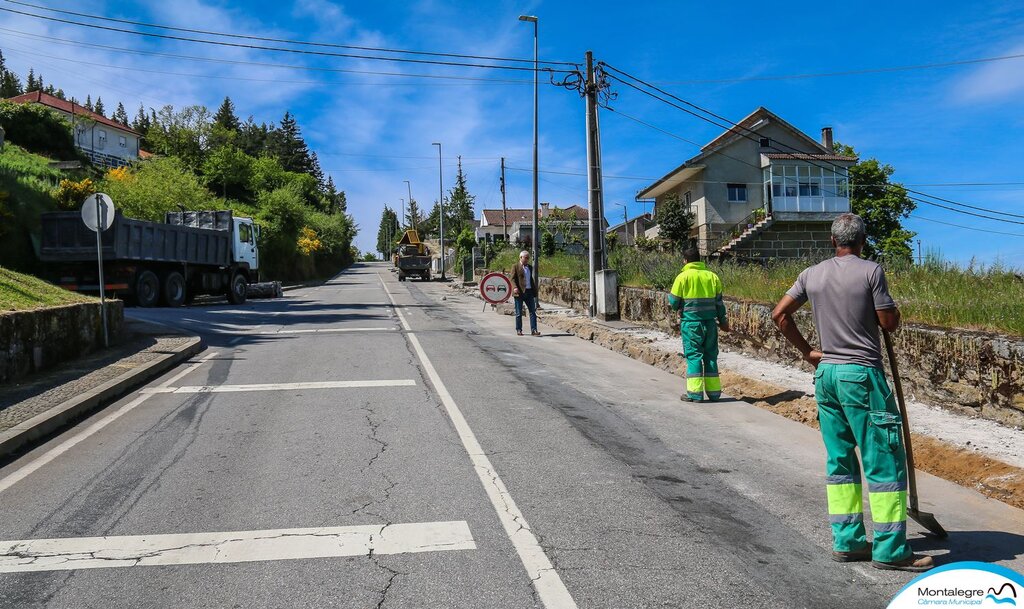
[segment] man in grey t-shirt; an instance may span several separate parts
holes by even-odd
[[[826,481],[829,517],[833,535],[833,559],[842,563],[870,559],[875,568],[924,572],[933,566],[932,557],[913,554],[906,539],[907,475],[900,416],[882,366],[878,327],[894,332],[901,318],[889,291],[884,272],[878,264],[860,258],[866,236],[864,220],[853,214],[843,214],[831,225],[835,257],[804,270],[771,315],[784,335],[816,369],[814,377],[820,427],[827,454]],[[821,341],[821,351],[812,349],[791,317],[807,301],[811,301],[815,326]],[[867,480],[873,523],[873,543],[868,543],[863,520],[861,469],[855,449],[860,448],[864,476]]]

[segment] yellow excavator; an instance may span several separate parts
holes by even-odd
[[[402,281],[411,276],[418,276],[421,280],[429,281],[431,277],[430,273],[432,258],[428,247],[421,241],[417,231],[409,228],[404,234],[398,244],[397,250],[393,257],[393,263],[398,272],[398,280]]]

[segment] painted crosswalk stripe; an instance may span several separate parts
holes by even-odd
[[[341,557],[377,554],[395,554],[477,549],[467,521],[418,523],[197,533],[0,541],[0,573],[166,565],[229,563]]]
[[[256,384],[217,385],[166,387],[145,388],[139,392],[145,394],[165,393],[180,394],[252,392],[263,391],[311,390],[322,389],[355,388],[370,388],[416,386],[415,380],[409,379],[392,380],[333,381]]]

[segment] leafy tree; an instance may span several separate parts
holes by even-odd
[[[870,257],[880,257],[890,261],[911,261],[913,254],[911,242],[916,233],[903,228],[902,219],[908,218],[918,205],[908,197],[906,190],[901,184],[889,181],[895,169],[889,164],[882,164],[875,158],[860,161],[849,169],[851,210],[865,220],[867,227],[867,242],[864,254]],[[857,156],[855,148],[837,142],[834,146],[836,153],[848,156]]]
[[[175,156],[181,159],[190,170],[197,171],[201,168],[209,149],[209,141],[212,123],[208,109],[204,106],[198,105],[188,106],[176,112],[172,106],[166,105],[152,118],[153,123],[147,133],[147,143],[155,153],[167,156]]]
[[[103,103],[101,97],[98,96],[95,104],[93,108],[93,111],[101,115],[105,116],[105,108]]]
[[[220,185],[223,198],[228,198],[229,186],[232,187],[232,194],[238,198],[244,198],[245,194],[244,190],[250,184],[254,160],[236,147],[227,145],[219,148],[209,155],[203,165],[203,172],[208,183]]]
[[[66,95],[63,89],[59,88],[55,91],[54,96],[62,100],[66,100]]]
[[[685,249],[691,242],[690,233],[694,219],[690,208],[677,193],[673,193],[657,204],[656,219],[659,226],[660,236],[668,245],[670,249],[678,251]]]
[[[385,205],[382,215],[378,231],[377,242],[377,250],[386,258],[390,256],[394,245],[400,237],[397,213]]]
[[[553,256],[556,251],[556,242],[554,234],[548,231],[543,231],[541,238],[541,250],[544,256]]]
[[[180,204],[191,210],[216,209],[218,205],[214,197],[202,184],[197,176],[187,169],[183,162],[174,156],[153,159],[140,164],[137,169],[126,171],[108,171],[97,190],[109,194],[121,211],[129,217],[162,222],[165,212],[178,210]]]

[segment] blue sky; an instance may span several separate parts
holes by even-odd
[[[1024,59],[910,71],[813,78],[707,83],[701,81],[843,71],[935,63],[1024,53],[1024,6],[1019,2],[760,3],[746,2],[390,2],[259,2],[182,0],[156,3],[92,0],[29,0],[47,6],[177,26],[336,43],[524,58],[532,57],[532,26],[517,21],[518,14],[539,15],[541,59],[582,61],[586,50],[593,49],[596,58],[663,86],[676,94],[737,121],[762,104],[814,137],[825,124],[834,127],[836,139],[855,146],[862,157],[875,157],[896,167],[895,178],[922,191],[985,208],[1024,214],[1024,111]],[[362,229],[356,245],[372,250],[383,204],[398,208],[410,179],[414,197],[427,207],[438,197],[436,141],[443,142],[445,189],[453,184],[456,154],[461,156],[478,209],[500,207],[498,157],[506,156],[509,206],[531,206],[532,98],[530,73],[325,58],[155,40],[0,13],[0,45],[10,66],[23,75],[30,65],[71,96],[100,95],[110,111],[122,100],[131,116],[139,106],[204,104],[214,109],[229,94],[242,115],[274,122],[291,109],[324,167],[348,194],[349,208]],[[698,148],[604,111],[601,118],[605,175],[627,177],[606,180],[606,212],[612,224],[620,220],[624,203],[632,217],[643,210],[634,193],[696,153]],[[979,219],[922,204],[908,225],[927,248],[963,264],[973,259],[1024,266],[1024,225]],[[575,92],[544,84],[540,91],[540,169],[581,174],[585,168],[584,104]],[[706,143],[721,130],[619,85],[613,107],[686,138]],[[540,199],[559,206],[586,202],[586,179],[581,176],[541,173]],[[495,79],[506,82],[413,78],[227,63],[223,60],[360,71],[385,71]],[[148,55],[70,44],[66,41],[221,60],[216,62]],[[1000,235],[941,225],[936,221],[1016,234]],[[947,183],[1020,183],[1006,186],[951,186]],[[20,8],[0,0],[0,8]]]

